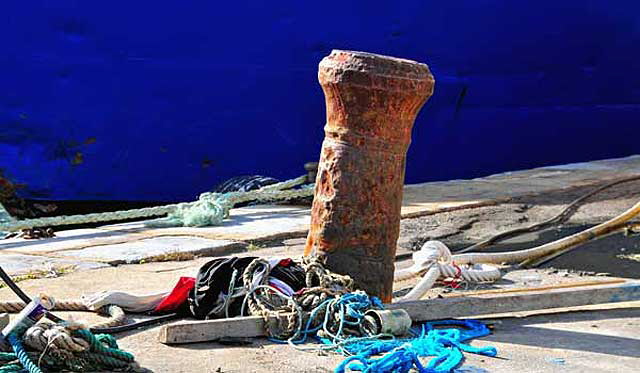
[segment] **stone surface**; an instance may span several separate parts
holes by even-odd
[[[486,320],[494,325],[493,335],[472,342],[476,346],[492,345],[498,348],[499,358],[488,358],[465,353],[466,363],[460,371],[503,373],[512,372],[634,372],[640,363],[640,301],[622,304],[591,306],[558,310],[564,313],[552,314],[536,311],[502,315],[499,320],[497,314]],[[249,347],[226,346],[218,343],[202,343],[172,347],[156,343],[158,328],[146,328],[117,335],[119,346],[134,354],[140,363],[154,372],[269,372],[273,371],[330,372],[343,360],[342,356],[299,351],[285,345],[274,344],[264,339],[255,339]],[[452,245],[467,244],[502,231],[541,221],[555,214],[574,199],[592,189],[594,184],[607,181],[595,178],[578,188],[556,189],[499,205],[445,212],[413,219],[406,219],[401,222],[401,237],[408,242],[437,237]],[[60,299],[76,299],[85,294],[108,290],[120,290],[140,294],[151,293],[172,288],[180,276],[193,276],[209,258],[198,258],[187,262],[150,263],[101,268],[90,271],[79,271],[56,278],[21,281],[20,286],[29,294],[44,292]],[[603,267],[590,269],[620,275],[617,271],[627,271],[615,257],[619,254],[639,253],[639,237],[628,238],[618,235],[595,242],[557,259],[562,265],[561,270],[547,269],[528,271],[540,276],[535,286],[596,279],[593,273],[585,275],[570,269],[586,270],[581,265],[595,261]],[[640,181],[604,192],[580,208],[570,223],[594,224],[614,216],[638,200]],[[262,256],[296,256],[302,252],[304,239],[284,239],[282,243],[270,242],[275,247],[265,247],[238,254]],[[530,247],[544,240],[557,239],[565,231],[552,230],[538,237],[507,242],[503,247],[507,249]],[[496,287],[511,288],[523,286],[533,278],[527,271],[513,271]],[[83,313],[60,313],[65,317],[72,315],[77,319],[96,320],[99,316]],[[10,290],[3,287],[0,291],[0,301],[16,299]],[[3,266],[8,255],[0,251],[0,262]],[[627,274],[640,273],[636,267],[629,267]],[[556,177],[544,171],[536,175],[542,177]],[[468,290],[492,289],[493,284]],[[405,284],[399,283],[396,290],[401,291]],[[527,184],[518,175],[520,185]],[[493,187],[500,188],[502,183],[496,182]],[[638,262],[626,260],[633,266]],[[444,187],[439,190],[446,195]]]
[[[0,264],[5,271],[10,275],[19,275],[37,271],[51,272],[54,269],[78,270],[102,268],[108,266],[107,264],[88,261],[83,261],[75,259],[67,259],[53,258],[49,257],[18,254],[5,254],[0,256]]]
[[[565,313],[551,315],[541,311],[506,315],[504,319],[486,319],[495,327],[492,335],[472,342],[476,346],[492,345],[498,347],[498,358],[488,358],[465,353],[466,362],[463,367],[469,369],[473,367],[494,373],[511,372],[633,372],[640,362],[639,346],[640,342],[640,302],[592,306],[559,310]],[[142,366],[158,373],[171,372],[270,372],[274,371],[293,372],[331,372],[344,358],[332,353],[323,354],[299,351],[289,346],[271,343],[265,339],[254,339],[251,346],[227,346],[217,343],[200,343],[171,347],[156,342],[158,328],[145,328],[116,335],[120,347],[133,353]],[[151,293],[172,288],[180,276],[193,276],[207,258],[177,263],[152,263],[114,267],[73,273],[57,278],[22,281],[19,285],[29,294],[43,291],[59,299],[76,299],[85,294],[108,290],[118,290],[142,294]],[[71,316],[92,322],[98,319],[97,315],[84,313],[59,313],[65,318]],[[14,296],[8,288],[0,289],[0,300],[15,300]],[[269,250],[263,249],[252,254],[268,254]]]
[[[626,158],[557,166],[502,174],[471,180],[458,180],[405,186],[402,213],[403,218],[426,216],[417,223],[415,234],[410,232],[413,219],[403,220],[399,245],[406,250],[416,246],[429,237],[433,238],[469,242],[485,238],[494,232],[546,219],[556,213],[559,208],[595,186],[614,179],[640,174],[640,155]],[[30,240],[18,239],[0,240],[0,263],[4,263],[3,255],[32,254],[74,260],[70,253],[79,255],[78,262],[85,262],[92,258],[116,263],[141,259],[138,254],[127,254],[139,251],[139,242],[153,237],[182,236],[221,241],[219,251],[224,251],[229,241],[259,244],[271,240],[301,238],[306,236],[310,218],[310,208],[305,206],[262,205],[233,209],[229,218],[220,226],[197,228],[146,228],[142,222],[56,232],[57,237],[43,240]],[[606,205],[594,203],[581,207],[574,217],[577,222],[597,221],[614,216],[635,201],[622,198],[613,191],[600,193],[594,201],[609,201]],[[472,208],[490,217],[481,218],[471,215],[461,218],[454,212]],[[503,213],[492,208],[506,205],[506,200],[521,212]],[[196,253],[205,250],[215,251],[218,244],[191,247]],[[26,261],[36,266],[43,261]]]
[[[138,262],[143,259],[170,254],[184,253],[205,254],[223,250],[238,246],[237,242],[226,240],[213,240],[196,237],[180,236],[168,236],[166,237],[159,237],[149,238],[131,242],[116,244],[90,247],[78,250],[69,250],[58,253],[63,256],[69,257],[100,261],[114,264]]]
[[[45,239],[30,240],[19,238],[13,238],[4,240],[0,240],[0,252],[12,252],[42,254],[46,253],[85,247],[109,243],[123,242],[123,232],[114,232],[102,229],[90,228],[92,229],[74,229],[55,232],[56,237]],[[128,236],[126,240],[132,240],[136,238],[132,236]]]

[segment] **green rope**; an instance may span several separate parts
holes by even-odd
[[[6,373],[21,372],[25,371],[21,364],[17,364],[13,363],[12,364],[8,364],[3,366],[0,366],[0,373]]]
[[[36,227],[47,227],[65,225],[72,225],[153,217],[167,215],[167,217],[149,222],[149,226],[178,226],[201,227],[221,224],[223,220],[229,216],[229,210],[239,203],[254,201],[263,203],[312,196],[313,192],[313,184],[297,189],[285,190],[305,183],[307,179],[306,175],[294,179],[266,186],[257,190],[242,192],[216,193],[207,192],[200,195],[198,201],[137,209],[109,212],[19,220],[11,219],[5,222],[0,219],[0,231],[14,231]]]
[[[37,373],[42,371],[33,362],[37,360],[45,371],[57,371],[66,370],[82,372],[113,370],[135,370],[137,366],[134,356],[130,353],[120,350],[116,341],[111,335],[103,334],[95,335],[86,329],[79,329],[71,332],[73,337],[81,338],[89,342],[89,348],[85,351],[72,353],[66,350],[64,355],[50,351],[43,355],[40,351],[25,351],[20,341],[16,338],[10,341],[16,352],[10,353],[0,352],[0,373],[9,373],[26,371],[30,373]]]
[[[90,352],[104,356],[105,361],[110,361],[111,358],[129,363],[134,361],[135,359],[133,355],[119,349],[116,341],[112,336],[105,334],[101,334],[97,336],[93,335],[89,330],[81,329],[73,333],[91,343]]]
[[[14,220],[8,213],[5,209],[1,202],[0,205],[0,236],[5,236],[8,232],[4,231],[2,227],[3,225],[14,221]]]

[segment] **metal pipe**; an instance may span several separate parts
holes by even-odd
[[[359,287],[387,302],[391,302],[396,243],[399,233],[399,225],[407,150],[411,140],[411,131],[417,113],[433,92],[434,80],[427,65],[408,60],[360,52],[335,50],[320,62],[318,77],[325,95],[327,120],[316,182],[310,229],[304,254],[325,256],[327,267],[335,272],[352,276]]]

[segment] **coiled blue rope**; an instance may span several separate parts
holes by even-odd
[[[317,338],[325,345],[319,349],[336,351],[348,357],[334,369],[336,373],[343,373],[349,371],[359,371],[367,373],[404,373],[414,369],[422,373],[450,373],[464,361],[463,351],[492,357],[498,354],[494,347],[475,347],[465,343],[472,339],[489,335],[490,331],[483,323],[473,320],[452,320],[423,323],[417,331],[412,331],[414,338],[397,339],[392,336],[380,335],[374,336],[366,335],[359,337],[347,336],[344,332],[346,328],[357,329],[363,321],[366,311],[373,309],[383,309],[383,305],[378,298],[369,296],[362,292],[354,292],[327,299],[315,307],[310,313],[306,322],[300,325],[296,338],[285,340],[271,339],[275,342],[297,344],[304,343],[309,336],[317,336],[321,330],[323,337]],[[420,361],[421,357],[435,356],[425,365]],[[377,358],[373,356],[384,354]],[[440,328],[447,326],[451,328]]]
[[[403,373],[415,368],[418,372],[427,373],[450,373],[464,361],[463,351],[492,357],[497,355],[497,350],[493,347],[475,347],[465,343],[472,339],[488,335],[490,332],[486,325],[474,320],[448,320],[446,321],[424,323],[421,327],[420,333],[412,339],[366,340],[359,338],[354,338],[352,342],[346,341],[341,348],[349,355],[353,355],[346,359],[335,369],[335,373],[342,373],[348,371],[359,371],[367,373],[381,373],[386,372]],[[425,365],[420,361],[420,357],[435,356]],[[440,326],[457,326],[465,329],[452,328],[439,329]],[[378,358],[372,358],[372,356],[385,354]]]

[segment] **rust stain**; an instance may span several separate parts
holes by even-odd
[[[326,98],[327,121],[316,181],[315,196],[312,209],[311,225],[304,254],[324,256],[330,269],[353,277],[359,287],[387,302],[391,301],[396,243],[398,238],[406,155],[411,139],[411,131],[417,113],[433,92],[434,80],[427,66],[413,61],[360,52],[334,51],[320,62],[318,77]]]

